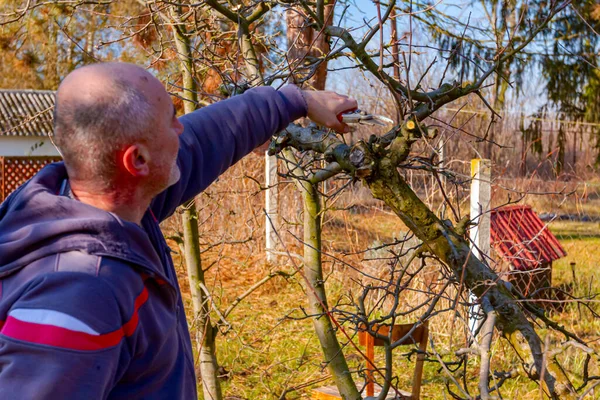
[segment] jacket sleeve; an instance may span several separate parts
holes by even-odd
[[[123,342],[123,322],[119,305],[109,285],[98,278],[84,273],[70,272],[61,272],[46,275],[32,281],[13,303],[4,321],[0,321],[0,399],[84,399],[91,400],[107,398],[116,381],[128,362],[127,349]]]
[[[151,205],[151,209],[158,220],[162,221],[172,214],[178,206],[191,199],[207,187],[231,166],[293,121],[306,115],[307,111],[306,103],[299,89],[291,84],[278,91],[271,87],[261,87],[250,90],[243,94],[211,105],[181,117],[180,121],[184,126],[184,131],[180,138],[180,148],[177,161],[181,174],[180,180],[155,198]]]

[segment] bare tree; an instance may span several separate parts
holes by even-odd
[[[373,136],[367,141],[348,143],[335,135],[313,128],[288,127],[272,145],[273,154],[289,147],[302,151],[322,154],[330,164],[313,175],[311,183],[316,183],[343,171],[360,180],[370,189],[374,197],[384,201],[422,243],[416,254],[420,257],[433,257],[450,269],[449,279],[473,292],[484,306],[488,319],[485,328],[485,339],[479,346],[483,365],[488,365],[487,356],[490,326],[495,326],[509,342],[522,361],[524,369],[530,378],[540,380],[547,394],[553,398],[575,395],[574,388],[555,358],[545,358],[542,344],[526,313],[531,313],[552,328],[557,328],[570,339],[581,341],[544,316],[541,310],[518,302],[519,293],[508,283],[499,278],[485,261],[481,261],[473,255],[465,235],[468,219],[458,220],[454,226],[448,221],[442,221],[421,201],[402,177],[398,170],[408,161],[412,145],[420,140],[433,140],[436,134],[422,122],[444,105],[472,93],[478,95],[487,104],[480,91],[484,88],[487,79],[494,74],[503,62],[525,48],[556,14],[568,6],[568,2],[553,2],[546,15],[538,25],[529,29],[529,35],[517,44],[500,42],[495,56],[481,72],[474,82],[440,83],[439,88],[425,92],[418,84],[413,86],[408,76],[406,80],[398,80],[386,73],[382,65],[377,65],[365,48],[369,41],[382,27],[393,11],[396,2],[390,2],[376,25],[367,32],[362,42],[357,42],[347,29],[327,25],[317,17],[311,21],[317,28],[343,41],[343,48],[352,52],[362,66],[403,99],[404,107],[399,113],[405,117],[399,126],[380,137]],[[394,309],[386,316],[370,322],[363,303],[358,303],[357,319],[368,326],[385,321],[393,321],[397,316]],[[488,382],[489,370],[484,367],[481,374],[481,395],[489,398]],[[411,48],[403,66],[410,71]],[[410,19],[415,13],[410,6],[406,13]],[[384,43],[380,43],[380,55],[385,51]]]

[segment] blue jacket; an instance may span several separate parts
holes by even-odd
[[[170,216],[178,206],[197,195],[229,167],[292,121],[306,114],[306,105],[298,89],[288,85],[278,92],[269,87],[259,88],[184,116],[180,119],[186,129],[181,136],[178,159],[182,179],[154,199],[139,226],[121,219],[117,216],[77,201],[64,193],[68,177],[63,163],[50,164],[12,194],[0,207],[0,399],[26,400],[31,399],[197,399],[193,354],[179,287],[169,249],[159,228],[159,222]]]

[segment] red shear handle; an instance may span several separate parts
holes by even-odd
[[[343,122],[343,116],[344,114],[353,112],[357,110],[357,108],[351,108],[353,109],[349,109],[342,112],[337,115],[337,118],[339,122]]]

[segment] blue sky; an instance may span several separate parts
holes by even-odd
[[[470,26],[484,28],[489,27],[489,23],[481,7],[478,3],[466,0],[461,1],[445,0],[431,0],[440,3],[436,5],[436,9],[457,18],[466,24],[468,20]],[[371,21],[372,25],[376,23],[376,7],[372,0],[351,0],[352,5],[348,10],[348,15],[341,25],[347,28],[364,25],[363,20]],[[532,71],[531,79],[527,79],[523,86],[523,98],[525,102],[526,112],[534,112],[545,100],[543,93],[543,83],[538,75]],[[444,60],[440,60],[438,51],[433,50],[424,50],[414,58],[417,65],[423,70],[434,57],[438,56],[438,64],[428,73],[432,78],[441,76],[441,71],[445,66]],[[337,71],[330,75],[330,87],[335,90],[345,90],[356,77],[356,73],[345,71]],[[413,44],[433,45],[424,31],[413,30]],[[401,37],[402,32],[409,31],[407,16],[399,18],[399,25],[398,29]],[[371,40],[371,47],[376,50],[379,46],[379,33]],[[363,28],[353,32],[355,39],[359,40],[367,28]],[[335,68],[352,64],[346,60],[330,64]],[[384,32],[384,41],[388,41],[391,35],[386,25]],[[460,35],[463,28],[457,25],[456,33]],[[341,10],[338,6],[336,20],[339,24],[339,15]],[[486,33],[477,33],[471,32],[471,34],[481,35]],[[446,81],[451,81],[452,73],[450,70],[450,78]],[[435,67],[441,69],[436,72]],[[384,5],[381,12],[385,10]],[[419,9],[415,7],[415,11]]]

